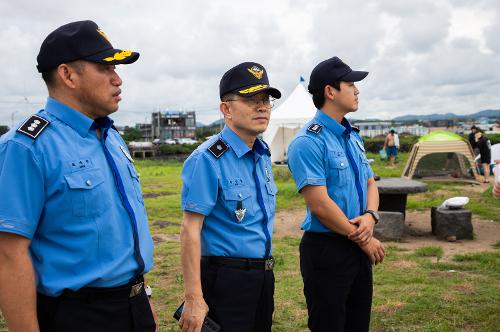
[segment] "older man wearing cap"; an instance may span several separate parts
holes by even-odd
[[[380,242],[372,236],[374,225],[378,220],[378,192],[372,172],[366,157],[364,145],[358,130],[349,123],[344,116],[357,110],[359,91],[354,83],[367,77],[368,72],[354,71],[336,56],[320,63],[312,70],[308,89],[318,110],[314,118],[299,132],[290,145],[288,155],[289,166],[298,189],[306,201],[307,211],[302,227],[304,233],[300,246],[300,264],[309,317],[308,326],[313,331],[368,331],[369,327],[372,295],[372,264],[380,263],[384,257],[384,249]]]
[[[256,137],[267,129],[274,98],[281,98],[281,92],[270,86],[265,68],[258,63],[246,62],[236,66],[225,73],[220,82],[220,110],[224,116],[225,127],[219,134],[198,147],[186,161],[182,173],[183,186],[182,193],[182,206],[184,217],[181,229],[181,250],[185,287],[185,306],[180,322],[183,331],[199,331],[208,309],[208,316],[221,325],[223,331],[271,331],[273,308],[274,282],[271,237],[273,230],[277,188],[274,182],[268,145]]]
[[[43,109],[0,138],[0,255],[2,267],[0,271],[0,306],[10,331],[121,331],[155,331],[155,323],[144,285],[143,275],[151,269],[153,247],[138,176],[126,146],[108,115],[118,110],[122,82],[115,70],[115,65],[133,63],[139,58],[138,53],[113,48],[104,32],[92,21],[80,21],[63,25],[48,35],[42,44],[37,58],[38,68],[48,88],[49,97]]]

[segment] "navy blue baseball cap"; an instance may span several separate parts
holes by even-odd
[[[262,92],[266,92],[274,98],[281,98],[281,92],[277,89],[270,86],[266,71],[262,65],[254,62],[244,62],[232,68],[225,73],[221,79],[219,87],[221,100],[226,93],[233,93],[243,97],[250,97]]]
[[[362,71],[354,71],[338,57],[335,56],[331,58],[321,62],[312,70],[310,77],[308,88],[309,92],[312,94],[321,90],[327,85],[342,81],[347,82],[355,82],[363,80],[368,74],[368,72]]]
[[[135,62],[139,57],[139,53],[128,50],[115,49],[111,44],[107,36],[98,26],[94,21],[86,20],[66,24],[58,28],[49,34],[42,43],[37,59],[37,70],[41,73],[54,68],[61,64],[79,60],[84,60],[97,63],[114,65],[121,64],[129,64]]]

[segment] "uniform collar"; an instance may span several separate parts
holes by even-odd
[[[77,111],[57,100],[53,98],[48,97],[44,110],[55,116],[78,132],[81,137],[86,137],[91,127],[93,120],[82,113]]]
[[[320,122],[338,137],[340,137],[343,135],[348,138],[349,138],[352,131],[352,128],[348,120],[344,117],[340,124],[334,119],[322,111],[318,110],[315,116],[315,120]]]
[[[225,125],[221,133],[221,137],[223,138],[225,142],[229,144],[234,151],[238,158],[240,158],[251,150],[246,144],[232,129]],[[254,144],[254,151],[260,155],[269,154],[268,148],[261,140],[257,138]]]

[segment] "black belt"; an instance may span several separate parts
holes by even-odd
[[[244,258],[238,258],[215,256],[204,256],[201,258],[201,262],[235,268],[246,269],[264,270],[266,271],[274,269],[274,264],[275,262],[273,257],[266,259]]]
[[[80,289],[76,291],[68,290],[69,289],[64,290],[61,296],[63,298],[85,299],[89,300],[96,299],[125,299],[132,298],[142,293],[144,289],[144,280],[143,276],[139,276],[125,285],[120,286],[116,287],[107,288],[91,287],[85,287]]]
[[[331,232],[313,232],[305,231],[304,234],[305,235],[312,238],[316,237],[319,238],[326,238],[343,239],[347,239],[347,237],[337,233]]]

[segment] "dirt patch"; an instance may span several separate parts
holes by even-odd
[[[154,198],[162,196],[174,195],[176,193],[168,192],[155,192],[151,193],[147,193],[143,194],[143,197],[146,198]]]
[[[153,235],[152,238],[155,244],[156,244],[167,241],[179,241],[179,235],[177,234],[155,234],[157,235]]]
[[[447,261],[456,254],[460,254],[495,250],[492,246],[495,242],[500,240],[500,224],[491,220],[480,219],[474,216],[472,221],[474,232],[474,240],[458,240],[455,242],[448,242],[437,239],[431,232],[431,220],[430,211],[417,211],[407,212],[403,237],[400,242],[383,242],[387,246],[396,246],[403,249],[412,250],[422,247],[431,246],[439,246],[443,248],[444,256],[440,261]],[[304,219],[305,214],[305,210],[301,209],[289,209],[276,213],[275,222],[275,231],[274,236],[279,238],[287,236],[300,237],[303,233],[300,226]]]

